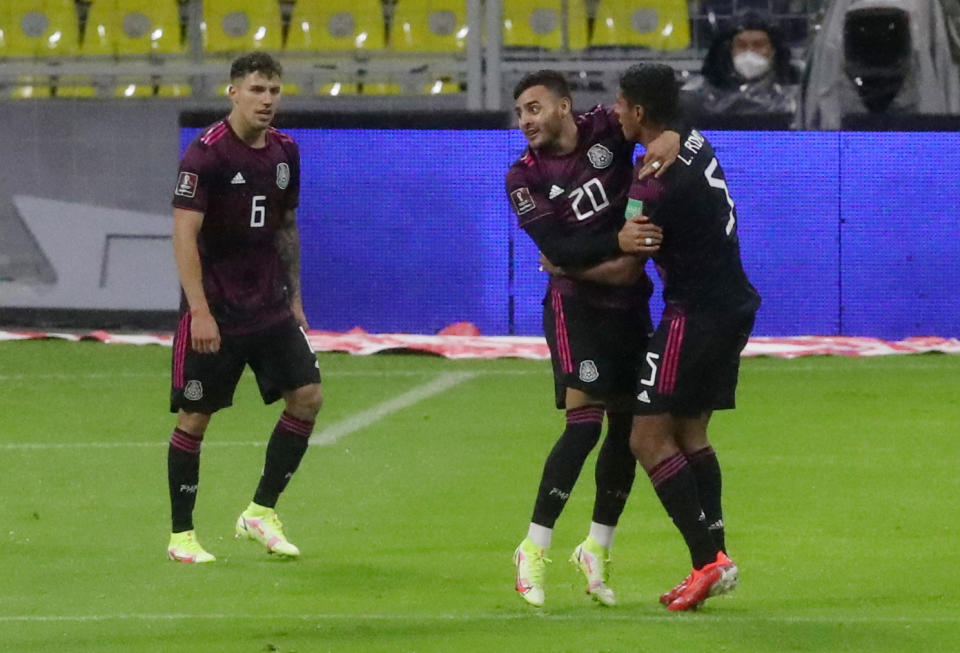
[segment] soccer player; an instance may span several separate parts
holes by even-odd
[[[672,611],[694,609],[709,597],[727,592],[737,585],[738,568],[726,554],[721,498],[721,469],[706,433],[712,411],[734,408],[740,355],[751,331],[761,299],[744,272],[740,258],[735,207],[712,145],[697,130],[685,130],[676,164],[661,178],[634,181],[629,196],[643,201],[649,220],[663,229],[663,242],[653,257],[664,279],[664,315],[644,354],[636,389],[630,447],[650,478],[660,500],[688,546],[694,568],[683,582],[661,596],[661,601]],[[679,97],[672,68],[659,64],[642,64],[631,67],[622,77],[615,107],[625,138],[642,144],[652,142],[673,119]],[[625,251],[645,252],[645,240],[626,238]]]
[[[171,411],[177,413],[177,424],[168,443],[168,473],[173,525],[167,553],[175,561],[201,563],[215,560],[197,541],[192,516],[198,486],[201,443],[213,413],[232,404],[233,392],[247,363],[254,371],[262,399],[268,404],[282,398],[285,406],[268,443],[262,474],[252,500],[236,521],[236,535],[261,542],[268,552],[295,558],[300,552],[287,538],[274,507],[305,453],[322,398],[317,359],[306,337],[307,324],[302,306],[299,273],[299,239],[296,220],[300,179],[299,149],[293,139],[271,127],[281,96],[281,65],[264,52],[239,56],[231,65],[229,95],[233,106],[228,116],[204,130],[183,154],[173,198],[174,216],[173,245],[182,291],[180,322],[173,343]]]
[[[562,73],[541,70],[523,77],[514,90],[516,116],[530,146],[506,174],[507,192],[520,224],[540,249],[549,271],[593,265],[594,281],[581,280],[573,275],[551,274],[544,303],[544,328],[553,364],[557,407],[566,411],[566,426],[546,460],[528,533],[515,551],[516,589],[532,606],[543,605],[545,566],[554,528],[588,455],[599,439],[606,410],[609,429],[597,459],[594,513],[587,538],[574,550],[571,560],[587,578],[587,592],[599,603],[613,606],[616,597],[607,584],[606,572],[614,531],[633,482],[636,463],[629,449],[630,407],[639,358],[651,328],[648,301],[653,286],[643,271],[643,259],[622,254],[618,239],[632,176],[634,143],[625,140],[612,110],[599,107],[580,115],[573,114],[571,94]],[[648,170],[661,169],[677,155],[679,142],[675,133],[647,151]],[[636,220],[630,224],[644,245],[633,253],[653,254],[660,240],[660,229]]]

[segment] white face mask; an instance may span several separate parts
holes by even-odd
[[[771,67],[771,60],[766,57],[751,50],[747,50],[736,55],[733,59],[733,67],[742,77],[748,80],[752,80],[761,77],[769,71]]]

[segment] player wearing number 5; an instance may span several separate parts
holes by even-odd
[[[707,427],[713,410],[734,408],[740,354],[752,329],[760,298],[741,267],[736,211],[722,171],[710,143],[695,129],[683,133],[677,163],[660,178],[633,182],[629,197],[642,200],[650,221],[663,229],[663,244],[653,257],[664,280],[665,313],[645,352],[636,388],[630,447],[647,472],[664,507],[683,536],[690,551],[694,569],[686,579],[660,598],[670,610],[694,609],[708,597],[729,591],[737,584],[737,566],[727,557],[721,503],[721,474],[717,457],[707,438]],[[677,87],[672,67],[658,64],[640,64],[629,69],[622,77],[615,107],[625,138],[642,143],[652,142],[672,119],[677,107]],[[641,238],[630,234],[637,226],[629,224],[621,231],[621,245],[641,251]]]
[[[174,193],[174,251],[182,290],[181,317],[173,345],[171,409],[178,417],[168,448],[168,476],[173,521],[167,556],[181,562],[209,562],[215,560],[196,539],[192,515],[198,487],[201,443],[213,412],[231,405],[234,391],[247,363],[253,369],[264,403],[284,399],[285,406],[268,443],[263,471],[251,503],[235,522],[236,536],[260,541],[268,552],[294,557],[300,552],[286,537],[275,511],[276,502],[304,455],[322,399],[317,359],[305,335],[307,325],[301,301],[299,270],[299,241],[296,220],[300,180],[299,148],[291,138],[270,127],[281,97],[281,66],[266,53],[254,53],[239,57],[231,64],[229,94],[233,107],[228,116],[203,131],[184,152]]]

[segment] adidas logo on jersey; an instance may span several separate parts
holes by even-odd
[[[648,393],[645,389],[644,391],[637,395],[637,400],[647,404],[651,403]]]
[[[245,184],[245,180],[241,173],[237,172],[235,176],[232,179],[230,183],[235,185],[240,184]]]
[[[558,196],[564,194],[565,190],[556,185],[552,185],[549,191],[548,195],[549,199],[553,199]]]

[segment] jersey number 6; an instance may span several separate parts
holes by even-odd
[[[251,210],[250,227],[263,227],[265,224],[266,212],[266,208],[264,204],[267,196],[257,195],[252,197]]]

